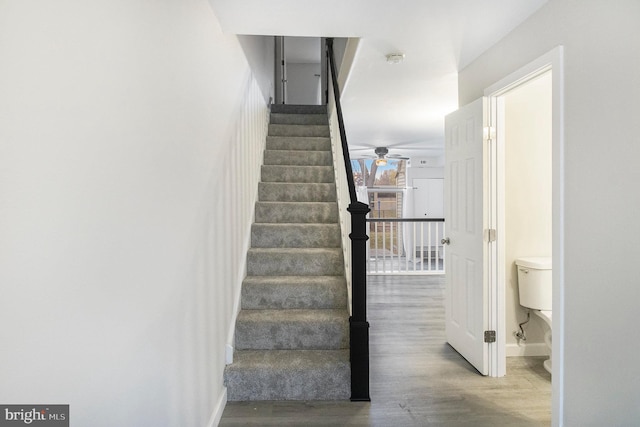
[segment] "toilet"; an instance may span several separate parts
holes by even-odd
[[[543,320],[548,327],[544,337],[545,344],[548,346],[550,357],[544,361],[544,367],[550,374],[552,370],[551,352],[552,344],[552,257],[524,257],[515,260],[517,271],[518,279],[519,301],[521,306],[528,308],[536,315]]]

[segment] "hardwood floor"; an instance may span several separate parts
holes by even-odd
[[[551,391],[550,375],[542,367],[543,357],[507,358],[507,375],[502,378],[483,377],[463,358],[445,342],[444,325],[444,276],[369,276],[368,314],[370,325],[370,403],[332,402],[229,402],[225,408],[220,426],[435,426],[504,426],[525,427],[550,425]]]

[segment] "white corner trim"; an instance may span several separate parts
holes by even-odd
[[[227,388],[223,386],[223,390],[218,400],[214,406],[213,412],[206,426],[209,427],[216,427],[219,425],[224,410],[227,402]]]
[[[536,356],[549,356],[549,350],[545,343],[531,343],[529,344],[506,344],[506,356],[509,357]]]
[[[358,50],[360,41],[359,37],[355,38],[353,37],[347,39],[345,50],[342,60],[340,68],[338,71],[338,81],[341,95],[344,92],[346,87],[349,81],[355,60]]]
[[[226,344],[225,349],[225,362],[228,366],[229,365],[233,363],[234,348],[231,344]]]

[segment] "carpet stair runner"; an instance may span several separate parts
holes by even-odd
[[[234,362],[225,368],[228,401],[275,400],[342,400],[350,397],[349,332],[346,287],[327,114],[325,106],[272,105],[272,109],[251,239],[251,246],[247,255],[247,276],[242,285],[241,310],[236,321]]]

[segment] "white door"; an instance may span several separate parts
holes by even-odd
[[[445,118],[445,213],[446,235],[449,240],[449,245],[446,250],[447,255],[446,289],[445,295],[446,307],[446,340],[483,375],[489,375],[488,343],[485,343],[484,332],[488,325],[488,282],[484,274],[486,262],[485,245],[483,241],[484,220],[483,215],[484,191],[484,151],[483,147],[484,109],[485,100],[481,98],[449,115]]]
[[[414,189],[414,213],[417,218],[442,218],[444,214],[443,178],[417,178],[412,181]]]
[[[444,218],[444,186],[442,178],[415,178],[412,182],[414,190],[414,217],[427,219]],[[423,223],[423,243],[433,248],[442,244],[440,242],[443,236],[443,223],[439,222],[437,223]]]

